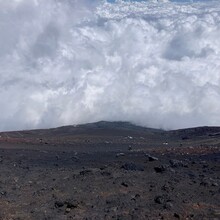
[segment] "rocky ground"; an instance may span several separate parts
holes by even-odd
[[[71,126],[54,129],[16,132],[5,132],[0,134],[0,219],[10,220],[41,219],[61,220],[70,219],[135,219],[220,219],[220,127],[207,127],[187,129],[167,132],[160,130],[143,128],[126,123],[117,122],[117,123],[100,122],[75,127]]]

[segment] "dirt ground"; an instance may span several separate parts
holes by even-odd
[[[0,220],[18,220],[34,219],[55,220],[78,219],[90,220],[97,219],[118,219],[123,220],[136,219],[220,219],[220,127],[207,127],[187,129],[172,131],[166,131],[144,128],[121,122],[101,122],[78,126],[70,126],[53,129],[15,132],[4,132],[0,134]]]

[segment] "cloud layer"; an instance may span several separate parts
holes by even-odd
[[[114,4],[107,3],[103,1],[77,0],[12,0],[0,2],[0,130],[11,130],[37,128],[45,128],[63,125],[91,122],[101,120],[123,120],[150,127],[170,129],[204,125],[220,125],[220,5],[218,1],[197,3],[143,2],[125,2],[119,1]]]

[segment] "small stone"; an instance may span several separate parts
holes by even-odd
[[[79,174],[83,176],[91,174],[93,172],[90,170],[83,170],[82,172],[81,170]]]
[[[125,187],[128,187],[128,184],[124,182],[122,182],[121,185]]]
[[[8,193],[6,191],[2,191],[1,194],[2,195],[4,196]]]
[[[58,208],[65,206],[64,205],[64,203],[60,201],[56,201],[55,203],[55,207]]]
[[[132,150],[132,146],[129,146],[128,149],[130,152]]]
[[[68,213],[72,210],[70,208],[66,208],[65,211],[67,213]]]
[[[109,166],[105,165],[101,167],[100,166],[100,170],[104,170]]]
[[[72,209],[77,208],[79,204],[78,201],[74,200],[68,200],[64,202],[66,203],[65,204],[67,208]]]
[[[111,173],[107,171],[102,171],[101,174],[103,176],[111,176]]]
[[[149,160],[150,161],[152,162],[153,161],[158,161],[158,158],[151,156],[148,158]]]
[[[211,184],[213,185],[211,186],[216,186],[214,187],[219,186],[219,184],[215,182]]]
[[[187,167],[187,164],[181,161],[173,159],[172,159],[169,161],[171,165],[171,167],[176,168],[183,167]]]
[[[163,196],[156,196],[154,199],[155,203],[159,204],[163,204],[165,201]]]
[[[78,160],[79,162],[79,157],[77,156],[73,156],[71,159],[77,162]]]
[[[140,198],[140,194],[136,194],[135,197],[136,198]]]
[[[148,157],[148,160],[152,162],[153,161],[158,161],[158,158],[150,155],[149,154],[145,154],[146,157]]]
[[[166,165],[162,165],[158,167],[154,167],[154,169],[156,172],[157,173],[162,173],[166,171],[167,171],[168,166]]]
[[[121,168],[126,170],[129,171],[144,171],[144,167],[143,166],[132,163],[125,163],[125,164],[121,166]]]
[[[165,209],[171,210],[173,208],[173,204],[171,202],[167,202],[164,206]]]
[[[174,217],[180,219],[180,215],[178,213],[174,213]]]
[[[117,152],[116,157],[121,157],[126,155],[123,153],[118,153]]]
[[[200,182],[200,185],[206,187],[210,186],[211,184],[211,182],[207,180],[204,180]]]

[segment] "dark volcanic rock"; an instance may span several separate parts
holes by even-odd
[[[1,191],[0,193],[2,196],[6,196],[7,194],[7,192],[5,191]]]
[[[129,146],[128,149],[130,152],[132,150],[132,146]]]
[[[211,182],[207,180],[204,180],[200,182],[200,185],[203,186],[207,187],[211,185]]]
[[[122,182],[121,185],[125,187],[128,187],[128,184],[124,182]]]
[[[77,208],[79,204],[77,200],[66,200],[65,202],[66,208],[71,209]]]
[[[172,169],[170,169],[168,165],[160,165],[162,166],[154,167],[154,169],[156,172],[157,173],[164,173],[166,171],[172,171]]]
[[[171,193],[174,189],[174,187],[170,184],[167,183],[165,184],[161,187],[161,191],[162,190],[169,193],[170,191]]]
[[[158,158],[150,155],[149,154],[145,154],[146,157],[148,157],[148,160],[151,161],[158,161]]]
[[[170,210],[173,208],[173,204],[171,202],[167,202],[164,204],[164,208]]]
[[[182,140],[186,140],[190,138],[188,136],[184,136],[183,135]]]
[[[126,155],[123,153],[118,153],[117,152],[116,157],[122,157]]]
[[[132,163],[125,163],[125,164],[121,166],[121,168],[129,171],[144,171],[144,167],[141,165],[136,164]]]
[[[180,219],[180,215],[178,213],[174,213],[174,217],[178,219]]]
[[[170,202],[170,200],[168,196],[169,195],[158,195],[160,196],[156,196],[154,199],[155,203],[160,204],[167,204],[165,203]]]
[[[111,176],[111,172],[106,171],[102,171],[101,174],[103,176]]]
[[[172,159],[169,161],[172,168],[187,167],[187,164],[182,161],[174,159]]]
[[[59,208],[64,206],[64,203],[60,201],[56,201],[54,205],[55,205],[56,208]]]
[[[81,170],[79,174],[83,176],[92,174],[92,170],[83,170],[82,172]]]
[[[154,199],[155,203],[162,204],[165,202],[165,201],[163,197],[164,196],[156,196]]]
[[[218,186],[218,184],[214,179],[210,178],[204,178],[200,183],[201,186],[207,187],[214,186]]]
[[[61,208],[65,206],[66,209],[72,209],[77,208],[79,204],[77,200],[67,200],[63,202],[61,201],[56,201],[54,205],[55,205],[56,208]]]

